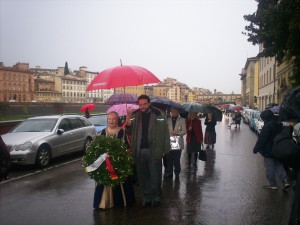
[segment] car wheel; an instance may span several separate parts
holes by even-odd
[[[85,152],[92,141],[93,140],[89,137],[87,138],[86,139],[84,144],[84,148],[83,151]]]
[[[51,158],[51,154],[49,148],[48,148],[45,146],[41,146],[38,151],[37,154],[36,159],[36,163],[37,167],[42,168],[48,166],[50,163]]]

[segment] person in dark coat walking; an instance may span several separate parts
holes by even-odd
[[[280,132],[282,125],[272,111],[267,109],[260,114],[261,118],[264,122],[264,125],[259,136],[253,151],[254,155],[259,152],[264,158],[264,164],[266,172],[266,176],[270,184],[263,187],[267,189],[277,190],[278,188],[276,180],[276,174],[278,175],[283,184],[284,190],[290,186],[287,181],[287,177],[286,172],[282,164],[278,161],[271,157],[271,152],[273,144],[273,140],[276,135]]]
[[[209,149],[210,144],[211,145],[213,150],[214,146],[215,142],[216,144],[216,134],[215,127],[217,123],[215,118],[212,113],[208,113],[207,118],[206,116],[204,124],[206,125],[204,140],[204,143],[207,144],[206,149]]]

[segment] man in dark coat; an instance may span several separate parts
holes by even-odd
[[[126,124],[125,128],[127,134],[131,135],[132,139],[131,144],[131,148],[133,152],[138,177],[140,186],[143,196],[143,206],[150,206],[148,205],[157,206],[161,204],[161,195],[162,159],[163,156],[170,151],[170,136],[166,117],[157,109],[151,106],[150,99],[148,95],[141,95],[138,99],[139,109],[132,112],[128,112],[126,116]]]
[[[287,177],[286,172],[283,166],[280,162],[276,160],[271,157],[271,152],[273,144],[273,140],[276,135],[280,132],[282,125],[272,111],[267,109],[260,114],[261,118],[264,122],[264,125],[259,136],[253,151],[254,155],[259,152],[264,158],[264,164],[266,171],[266,176],[270,184],[263,187],[265,188],[275,190],[279,189],[278,188],[276,180],[276,173],[283,183],[284,190],[290,186],[287,181]]]

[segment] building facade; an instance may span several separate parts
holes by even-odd
[[[242,74],[240,74],[241,78],[242,86],[242,92],[241,90],[242,96],[242,105],[247,106],[250,108],[258,108],[258,100],[257,102],[258,94],[258,90],[259,70],[259,58],[255,57],[251,57],[253,58],[248,58],[242,71]]]
[[[5,67],[3,63],[0,63],[0,102],[7,102],[11,101],[16,102],[29,102],[35,100],[34,85],[34,73],[29,70],[29,63],[18,63],[12,67]]]

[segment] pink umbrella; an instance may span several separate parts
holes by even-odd
[[[114,105],[110,107],[107,111],[107,113],[114,111],[118,113],[120,115],[118,116],[122,116],[126,115],[127,111],[130,110],[134,110],[139,108],[139,106],[138,105],[130,104],[117,104],[119,105]]]
[[[136,86],[144,84],[159,83],[160,81],[155,75],[148,70],[144,68],[137,66],[124,66],[120,65],[122,66],[112,67],[114,68],[109,68],[101,72],[95,77],[87,88],[86,91],[90,91],[100,89],[108,89],[120,87],[132,86]]]

